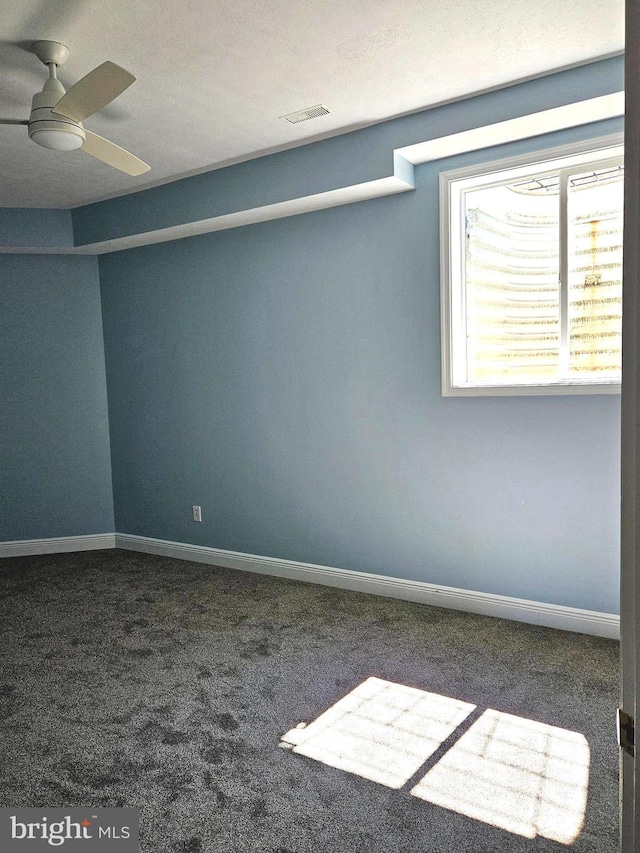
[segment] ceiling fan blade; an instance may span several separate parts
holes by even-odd
[[[82,150],[99,160],[131,176],[138,176],[150,170],[150,166],[129,152],[117,145],[92,132],[85,129],[84,133],[86,138]]]
[[[0,125],[29,125],[29,120],[5,119],[0,119]]]
[[[83,77],[67,91],[56,104],[54,112],[78,122],[82,121],[111,102],[129,87],[136,79],[132,74],[114,63],[106,61]]]

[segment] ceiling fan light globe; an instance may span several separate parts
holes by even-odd
[[[58,151],[68,151],[80,148],[84,142],[84,138],[78,134],[68,130],[60,130],[47,128],[33,131],[30,135],[33,141],[45,148]]]

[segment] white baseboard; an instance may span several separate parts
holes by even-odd
[[[613,639],[619,639],[619,617],[615,615],[521,599],[366,573],[236,552],[133,535],[115,533],[115,547],[137,551],[314,583],[437,606]]]
[[[0,558],[90,550],[120,548],[308,582],[447,608],[614,639],[619,639],[620,621],[616,615],[468,590],[350,570],[254,555],[220,549],[126,534],[111,533],[91,535],[0,542]]]
[[[114,533],[27,540],[20,540],[0,542],[0,558],[7,557],[25,556],[45,554],[114,548],[116,536]]]

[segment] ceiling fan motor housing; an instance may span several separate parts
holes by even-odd
[[[51,111],[66,92],[60,81],[54,78],[49,78],[46,82],[42,91],[33,96],[28,128],[29,137],[35,142],[44,147],[56,150],[72,150],[81,147],[85,141],[85,134],[81,124],[63,116],[56,115]]]

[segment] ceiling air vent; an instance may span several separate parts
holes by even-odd
[[[295,124],[325,115],[332,112],[330,109],[323,105],[317,105],[312,107],[279,117],[290,123]]]

